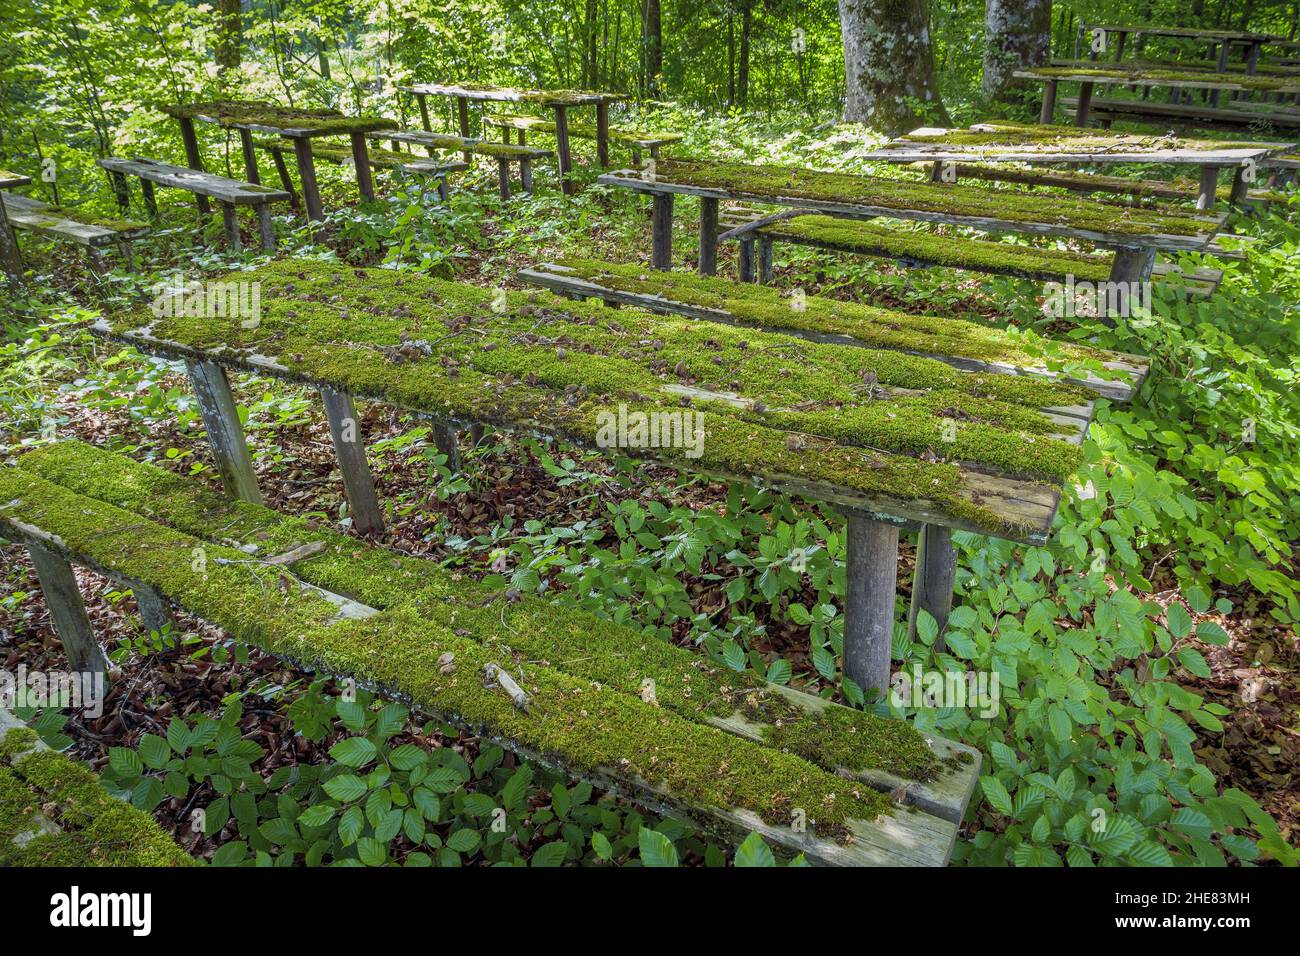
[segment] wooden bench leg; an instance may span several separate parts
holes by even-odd
[[[715,198],[702,197],[699,202],[700,209],[699,258],[698,268],[701,275],[712,276],[716,274],[717,241],[718,231],[719,201]]]
[[[753,239],[742,239],[739,244],[738,257],[738,276],[740,282],[753,283],[755,279],[754,263],[755,243]]]
[[[253,184],[261,184],[257,158],[251,132],[246,129],[240,129],[239,131],[247,181]]]
[[[440,200],[444,205],[449,204],[449,186],[446,173],[442,173],[437,178],[437,187]]]
[[[384,528],[382,511],[376,496],[372,478],[367,464],[358,415],[352,397],[348,394],[323,386],[320,390],[328,419],[330,431],[343,481],[354,528],[363,535],[383,533]]]
[[[180,128],[188,166],[196,170],[204,170],[193,120],[189,118],[184,117],[179,120]],[[205,220],[210,213],[210,207],[206,196],[195,194],[198,211]]]
[[[443,422],[433,424],[431,431],[435,446],[441,454],[445,456],[448,469],[454,474],[459,473],[461,468],[457,436],[457,429],[449,423]]]
[[[1148,281],[1154,266],[1155,252],[1154,248],[1144,248],[1140,249],[1122,249],[1116,250],[1109,279],[1112,282],[1141,282]]]
[[[1219,167],[1210,165],[1200,167],[1198,195],[1196,205],[1197,210],[1208,210],[1213,208],[1217,199],[1217,190]]]
[[[608,104],[603,101],[596,104],[598,164],[603,168],[609,166]]]
[[[1047,81],[1044,86],[1042,103],[1040,113],[1040,124],[1047,125],[1051,124],[1054,116],[1057,92],[1057,81]]]
[[[130,241],[126,239],[118,239],[116,244],[120,255],[124,262],[127,272],[134,272],[135,268],[133,252]]]
[[[308,219],[318,221],[324,218],[320,195],[316,177],[310,141],[304,138],[295,138],[293,142],[302,188],[303,197]]]
[[[1249,189],[1249,185],[1245,179],[1245,169],[1239,166],[1234,173],[1229,200],[1234,205],[1243,205],[1247,199],[1247,194]]]
[[[773,255],[774,240],[766,236],[758,238],[758,283],[763,284],[770,284],[774,278]]]
[[[145,179],[140,179],[141,191],[146,212],[151,221],[157,219],[159,214],[158,209],[154,185],[152,181]]]
[[[511,197],[509,161],[503,158],[497,160],[498,170],[499,189],[502,200],[507,200]]]
[[[422,93],[417,93],[416,97],[421,118],[422,128],[427,132],[431,132],[431,124],[427,104],[427,95]]]
[[[852,680],[870,697],[873,691],[883,694],[889,687],[898,559],[898,525],[874,520],[858,514],[850,514],[848,520],[844,639],[845,675]]]
[[[297,190],[289,173],[282,149],[271,150],[274,163],[283,188],[289,195],[290,206],[296,212],[300,207]]]
[[[62,556],[35,542],[29,542],[27,547],[45,598],[53,626],[63,645],[69,670],[79,672],[104,674],[107,670],[107,660],[95,637],[71,566]]]
[[[567,122],[567,108],[563,106],[554,106],[556,125],[555,135],[557,147],[557,155],[562,191],[567,195],[573,194],[574,189],[570,177],[572,165]]]
[[[632,168],[635,169],[641,169],[642,165],[642,152],[640,148],[635,146],[631,148]]]
[[[233,203],[221,202],[222,215],[228,250],[233,253],[239,252],[241,248],[241,239],[236,208]]]
[[[172,620],[171,610],[165,599],[155,589],[142,585],[135,585],[132,589],[139,612],[141,621],[148,631],[161,632]]]
[[[927,524],[921,527],[917,541],[916,565],[908,623],[908,638],[915,641],[917,632],[916,624],[919,611],[924,610],[932,616],[938,625],[939,633],[934,645],[936,651],[943,649],[943,634],[952,606],[956,560],[950,528]]]
[[[262,501],[237,410],[224,369],[209,361],[188,361],[187,368],[213,455],[227,493],[236,498],[255,503]]]
[[[532,195],[532,161],[529,157],[524,157],[519,160],[520,165],[521,185],[523,192],[528,195]]]
[[[110,172],[109,174],[118,208],[125,214],[129,210],[130,202],[129,186],[125,174],[118,172]]]
[[[257,214],[262,247],[264,251],[271,252],[275,250],[275,239],[269,204],[261,202],[257,207]]]
[[[456,97],[458,125],[461,137],[469,138],[470,132],[468,113],[468,101],[463,97]],[[462,153],[464,161],[468,163],[472,161],[472,154],[467,150]]]
[[[672,219],[674,200],[673,193],[658,192],[653,194],[652,227],[652,264],[655,269],[666,271],[671,269],[672,247]]]
[[[1090,83],[1081,83],[1076,108],[1075,125],[1079,127],[1086,127],[1089,120],[1094,84]]]
[[[16,284],[22,280],[23,274],[23,264],[15,232],[9,223],[2,196],[0,198],[0,267],[12,282]]]
[[[353,131],[350,135],[353,161],[360,194],[364,199],[372,201],[376,199],[365,134]]]

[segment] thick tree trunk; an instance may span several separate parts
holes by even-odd
[[[1014,92],[1025,89],[1025,84],[1011,75],[1017,70],[1047,65],[1050,59],[1052,1],[1048,0],[986,0],[985,29],[982,88],[983,94],[990,99],[1004,99]]]
[[[221,72],[238,67],[241,61],[241,40],[242,36],[241,0],[218,0],[217,11],[218,41],[216,47],[216,62]]]
[[[948,117],[940,98],[936,82],[926,0],[838,0],[845,57],[846,98],[845,121],[865,123],[888,135],[896,135],[925,122],[949,123]]]

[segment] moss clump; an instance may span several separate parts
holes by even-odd
[[[658,704],[698,723],[731,716],[738,709],[760,723],[800,721],[803,713],[761,681],[710,665],[689,650],[647,637],[638,631],[527,595],[512,603],[502,595],[423,559],[401,556],[261,506],[231,499],[164,470],[77,442],[63,442],[33,449],[21,458],[21,468],[70,490],[165,523],[198,538],[223,541],[266,558],[309,542],[324,545],[322,552],[294,564],[293,571],[305,581],[383,610],[408,605],[447,629],[473,639],[511,658],[518,656],[631,695],[638,694],[646,677],[654,679]],[[922,738],[905,723],[832,707],[856,746],[852,752],[819,753],[811,748],[800,755],[826,769],[860,771],[876,768],[921,779],[938,768]]]
[[[68,220],[86,225],[95,226],[123,233],[140,232],[146,230],[150,227],[146,223],[125,219],[99,216],[81,209],[50,205],[36,211],[41,214]]]
[[[1043,67],[1019,72],[1037,79],[1117,84],[1132,84],[1157,86],[1174,83],[1207,88],[1236,89],[1257,92],[1300,93],[1300,81],[1293,77],[1272,77],[1253,75],[1228,75],[1210,71],[1128,68],[1122,63],[1102,68],[1065,67]]]
[[[160,828],[152,817],[104,792],[95,773],[55,751],[32,749],[34,734],[25,729],[11,730],[0,743],[0,866],[190,866],[196,862]],[[57,832],[48,832],[35,822],[38,813],[57,825]]]
[[[807,759],[817,758],[837,766],[852,767],[859,761],[864,750],[889,753],[887,769],[901,777],[923,781],[938,777],[939,763],[922,736],[904,722],[896,720],[883,720],[867,728],[855,719],[856,712],[840,708],[828,708],[821,713],[768,726],[764,730],[764,738],[770,745]],[[871,734],[871,740],[862,739],[864,732]]]
[[[511,660],[508,653],[471,640],[413,607],[401,607],[361,619],[325,618],[321,608],[334,606],[275,568],[264,569],[245,560],[238,570],[249,577],[223,577],[197,570],[191,557],[196,539],[13,468],[0,469],[0,499],[9,502],[0,514],[0,529],[16,521],[54,535],[77,559],[145,584],[250,644],[308,667],[352,677],[389,695],[474,727],[489,736],[517,741],[522,747],[581,772],[647,780],[686,804],[709,808],[750,810],[771,822],[788,821],[793,810],[803,808],[821,832],[845,836],[850,820],[868,821],[890,810],[890,799],[796,757],[689,720],[632,696],[533,663]],[[483,686],[488,663],[510,669],[530,699],[528,711],[521,711],[501,690]],[[272,601],[260,593],[264,573],[276,577]],[[209,544],[207,561],[241,552]],[[222,571],[235,571],[234,562],[217,565]]]
[[[1129,237],[1206,236],[1214,232],[1214,220],[1186,213],[1117,206],[1103,206],[1080,198],[1022,194],[965,185],[958,189],[948,185],[776,166],[751,166],[735,163],[664,159],[656,165],[657,181],[725,192],[733,197],[765,200],[790,198],[877,207],[892,210],[994,220]]]
[[[1188,138],[1168,133],[1154,135],[1106,131],[1070,126],[1042,125],[1026,125],[995,121],[976,124],[967,129],[944,130],[932,133],[908,133],[902,142],[938,144],[967,147],[1043,147],[1043,151],[1066,150],[1073,152],[1095,151],[1101,154],[1126,150],[1182,150],[1195,152],[1231,149],[1277,149],[1280,144],[1267,142],[1249,142]]]
[[[348,117],[336,110],[287,107],[262,101],[219,100],[180,105],[159,105],[161,111],[177,119],[197,119],[215,122],[222,127],[262,127],[275,130],[290,130],[320,135],[341,134],[398,128],[399,124],[392,120],[380,117]]]
[[[273,356],[287,379],[334,385],[355,395],[464,421],[539,429],[588,445],[600,444],[601,414],[619,410],[650,413],[680,407],[682,390],[688,388],[706,438],[698,448],[628,448],[628,452],[698,472],[826,486],[826,501],[873,497],[881,510],[910,515],[908,503],[923,497],[932,511],[952,516],[956,524],[1018,536],[1046,530],[1021,518],[1004,518],[978,501],[964,467],[932,459],[955,449],[946,442],[911,458],[892,427],[876,427],[881,415],[930,415],[929,427],[973,436],[962,448],[980,454],[969,463],[995,471],[1011,459],[1022,463],[1016,472],[1060,485],[1077,464],[1078,450],[1024,429],[1029,421],[1049,421],[1037,409],[1080,402],[1088,393],[1080,389],[1030,377],[967,373],[935,360],[888,351],[815,343],[780,335],[566,301],[546,293],[512,294],[499,301],[490,290],[388,270],[355,270],[331,263],[279,262],[237,276],[263,285],[263,317],[258,329],[193,317],[158,318],[146,310],[116,318],[111,329],[117,337],[142,327],[167,346],[234,359],[247,355]],[[933,402],[938,391],[947,393],[942,409]]]

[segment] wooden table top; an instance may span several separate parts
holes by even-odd
[[[11,172],[4,170],[0,170],[0,189],[6,189],[30,184],[32,180],[29,176]]]
[[[246,130],[291,138],[302,138],[370,132],[398,128],[398,122],[382,117],[372,116],[350,117],[337,110],[296,108],[260,101],[211,101],[178,106],[170,105],[161,106],[162,111],[178,119],[190,119],[227,128]]]
[[[469,100],[503,102],[531,103],[544,106],[574,106],[595,105],[631,99],[627,94],[581,90],[536,90],[476,84],[428,83],[399,87],[403,91],[421,95],[453,96]]]

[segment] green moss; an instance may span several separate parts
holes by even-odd
[[[1050,152],[1055,150],[1113,152],[1118,148],[1199,151],[1220,151],[1227,148],[1242,149],[1277,149],[1279,144],[1268,142],[1249,142],[1188,138],[1169,133],[1155,134],[1103,131],[1073,126],[1039,125],[1025,125],[995,121],[979,123],[968,129],[945,130],[927,134],[909,133],[904,138],[905,142],[938,144],[967,147],[1012,147],[1021,148],[1039,146]]]
[[[606,133],[610,141],[632,145],[657,144],[669,144],[684,139],[684,134],[668,132],[639,130],[624,128],[609,128]],[[500,116],[488,119],[491,124],[503,127],[549,134],[554,134],[557,128],[555,122],[541,117],[523,116]],[[592,124],[568,122],[567,128],[570,135],[576,138],[587,139],[596,139],[598,135],[597,127]]]
[[[1076,197],[1047,196],[965,186],[958,189],[949,185],[775,166],[750,166],[734,163],[663,159],[656,166],[657,181],[722,191],[738,198],[774,199],[794,198],[963,217],[991,218],[1005,222],[1036,224],[1122,236],[1203,235],[1214,230],[1211,223],[1203,217],[1172,211],[1161,211],[1132,207],[1103,205]]]
[[[195,861],[170,838],[149,815],[107,794],[92,771],[57,752],[31,749],[33,735],[26,729],[11,730],[0,744],[0,866],[176,866],[193,865]],[[58,832],[45,832],[32,821],[38,813],[57,825]],[[15,838],[24,838],[21,846]]]
[[[937,776],[937,761],[924,739],[903,721],[883,721],[866,729],[855,718],[856,712],[840,708],[829,708],[818,714],[769,726],[764,731],[766,741],[771,745],[801,757],[840,766],[853,766],[864,747],[889,754],[892,771],[907,779],[926,780]],[[868,742],[861,739],[865,730],[873,737]]]
[[[1073,469],[1069,450],[1024,429],[1042,407],[1078,402],[1084,391],[1035,378],[961,372],[939,361],[895,352],[824,344],[722,325],[574,303],[544,293],[506,294],[498,312],[491,290],[389,270],[356,270],[329,263],[277,262],[237,277],[262,283],[263,316],[257,329],[243,329],[238,322],[189,317],[157,318],[147,309],[114,320],[116,334],[147,325],[155,337],[196,350],[274,356],[291,379],[332,384],[355,395],[466,421],[539,429],[588,445],[597,444],[602,414],[625,404],[629,411],[661,412],[679,405],[682,385],[706,391],[693,393],[705,435],[699,458],[689,448],[639,448],[626,451],[698,472],[825,484],[832,500],[841,492],[912,503],[920,496],[962,524],[1016,535],[1037,529],[998,517],[966,490],[969,475],[952,463],[927,459],[955,450],[944,443],[922,457],[908,457],[893,428],[877,427],[881,415],[930,415],[932,431],[954,418],[958,435],[979,433],[978,445],[1001,448],[970,462],[994,470],[1013,457],[1024,464],[1019,472],[1061,484]],[[979,419],[999,402],[997,419],[1017,424],[990,434]],[[932,392],[950,392],[952,404],[936,409]]]
[[[638,695],[646,678],[654,679],[658,704],[698,723],[731,716],[738,709],[758,723],[798,721],[816,727],[818,718],[808,718],[760,680],[715,667],[688,650],[647,636],[641,632],[527,595],[512,603],[499,593],[423,559],[401,556],[261,506],[226,498],[165,470],[77,442],[63,442],[34,449],[21,458],[21,468],[71,490],[165,523],[200,538],[223,541],[266,557],[309,543],[322,544],[322,552],[294,564],[293,571],[305,581],[383,610],[408,605],[439,625],[513,657],[518,656],[631,695]],[[904,722],[846,710],[836,721],[856,746],[825,753],[807,750],[800,755],[826,769],[858,771],[876,768],[923,779],[937,771],[936,762],[921,737]]]
[[[469,93],[496,93],[509,95],[494,98],[500,101],[530,103],[548,106],[573,106],[594,105],[600,98],[611,101],[628,99],[627,95],[583,90],[530,90],[486,84],[458,83],[445,85],[447,92],[432,95],[456,96],[458,91]]]
[[[159,105],[161,111],[175,118],[197,119],[210,118],[222,126],[266,127],[272,129],[313,131],[319,135],[340,134],[398,128],[399,123],[382,117],[348,117],[336,110],[287,107],[261,101],[220,100],[179,105]]]
[[[82,209],[51,205],[39,210],[40,213],[65,219],[87,225],[96,226],[119,232],[134,232],[143,231],[149,228],[148,224],[132,220],[98,216]]]
[[[79,559],[148,585],[244,641],[307,667],[352,677],[389,695],[477,728],[485,735],[517,741],[523,748],[580,772],[646,779],[691,806],[749,809],[772,822],[786,822],[795,808],[805,810],[820,832],[842,835],[850,820],[870,820],[890,810],[890,799],[799,758],[698,723],[628,695],[529,661],[512,660],[509,652],[467,638],[415,608],[403,606],[362,619],[331,620],[322,616],[323,597],[285,581],[279,568],[265,569],[277,579],[271,602],[259,593],[261,569],[247,564],[240,569],[259,583],[196,571],[190,557],[198,540],[97,500],[83,497],[16,468],[0,469],[0,500],[7,501],[0,523],[21,522],[56,536]],[[531,701],[527,712],[519,710],[502,690],[483,686],[486,665],[500,665],[516,676]],[[208,560],[239,552],[209,544]]]
[[[1039,79],[1074,80],[1083,82],[1144,83],[1155,85],[1178,83],[1191,86],[1202,85],[1213,85],[1227,88],[1225,84],[1244,90],[1259,92],[1300,93],[1300,81],[1294,77],[1272,77],[1253,75],[1221,74],[1216,72],[1174,69],[1154,69],[1130,68],[1121,63],[1097,68],[1069,67],[1044,67],[1026,71]]]

